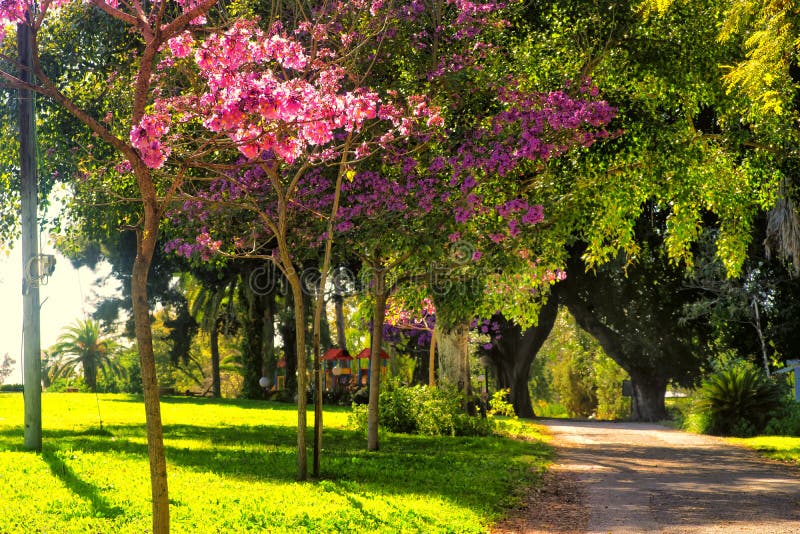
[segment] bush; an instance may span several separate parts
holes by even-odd
[[[367,431],[368,416],[367,411],[367,405],[354,403],[352,405],[352,410],[348,416],[348,426],[352,429],[358,432],[363,433]]]
[[[86,385],[82,377],[72,376],[67,377],[61,377],[52,382],[46,390],[50,392],[65,392],[69,389],[78,390],[76,391],[84,393],[90,391]]]
[[[516,417],[516,415],[512,404],[508,402],[510,391],[509,387],[495,391],[492,395],[490,402],[490,408],[489,413],[493,415],[501,415],[511,417]]]
[[[698,396],[689,423],[694,424],[699,431],[714,434],[747,437],[764,431],[769,419],[783,407],[784,394],[780,385],[763,375],[760,369],[748,363],[739,363],[715,373],[706,380],[698,391]]]
[[[24,388],[22,384],[0,384],[0,392],[23,392]]]
[[[792,400],[785,404],[783,408],[768,422],[763,433],[770,435],[789,436],[800,437],[800,402]]]
[[[388,382],[385,390],[381,392],[379,402],[379,425],[390,432],[407,433],[415,433],[434,436],[439,435],[465,436],[488,435],[492,433],[492,425],[489,420],[471,416],[462,411],[462,396],[458,391],[418,385],[410,387],[400,385],[395,382]],[[365,431],[367,427],[367,406],[354,403],[352,411],[348,419],[349,426],[358,431]]]

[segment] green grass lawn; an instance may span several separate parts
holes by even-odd
[[[766,436],[758,436],[751,438],[728,438],[733,443],[738,444],[758,451],[766,457],[783,461],[788,461],[800,464],[800,437]]]
[[[169,474],[172,532],[483,532],[514,503],[520,489],[534,483],[550,457],[550,449],[538,439],[523,441],[498,436],[483,438],[430,437],[393,434],[382,435],[380,453],[366,453],[364,437],[346,428],[348,408],[326,408],[321,481],[296,483],[296,411],[292,405],[265,402],[167,398],[162,405]],[[23,450],[23,400],[21,394],[0,394],[0,533],[58,532],[147,532],[150,527],[149,479],[142,399],[124,395],[99,395],[99,403],[92,394],[43,394],[44,447],[41,456]],[[507,433],[537,438],[537,429],[528,423],[503,423]]]

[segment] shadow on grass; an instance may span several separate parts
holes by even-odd
[[[75,473],[59,456],[57,451],[52,451],[44,449],[41,455],[42,459],[46,462],[54,476],[60,480],[69,489],[78,496],[88,500],[91,504],[95,515],[110,519],[117,517],[124,513],[123,509],[116,506],[112,506],[101,496],[100,492],[96,486],[79,478]]]
[[[242,399],[221,399],[206,397],[162,396],[160,399],[161,404],[172,405],[188,405],[205,406],[209,405],[232,406],[247,410],[265,410],[296,411],[297,407],[295,403],[286,403],[273,401]],[[143,397],[140,395],[116,395],[113,397],[102,398],[103,402],[120,403],[130,403],[143,404]],[[350,409],[347,407],[335,407],[326,405],[324,409],[335,408]]]
[[[435,437],[388,434],[382,440],[380,452],[367,453],[365,436],[353,431],[332,428],[325,430],[323,442],[321,484],[333,484],[341,493],[356,495],[371,493],[380,495],[401,494],[427,495],[442,498],[477,511],[495,510],[507,501],[514,488],[530,484],[535,475],[530,472],[531,462],[540,467],[550,456],[550,448],[542,444],[523,443],[504,438],[477,438]],[[269,480],[292,483],[296,474],[296,429],[283,425],[231,426],[214,427],[184,424],[164,426],[168,464],[200,472],[207,472],[243,480]],[[102,433],[89,431],[49,430],[45,432],[45,441],[61,448],[108,454],[128,454],[146,461],[145,431],[142,425],[111,425]],[[62,469],[63,463],[57,468],[76,492],[89,498],[100,511],[104,510],[102,501],[92,500],[93,488]],[[6,449],[12,439],[11,430],[0,431],[0,450]]]

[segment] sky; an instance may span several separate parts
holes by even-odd
[[[94,310],[94,303],[100,294],[106,296],[114,293],[117,289],[116,285],[99,284],[96,280],[105,276],[110,271],[108,264],[99,266],[97,273],[86,267],[75,270],[67,259],[55,253],[53,249],[43,242],[43,253],[57,255],[56,269],[45,285],[40,286],[41,316],[41,348],[45,349],[54,344],[62,329],[77,320],[85,317]],[[0,252],[0,303],[4,309],[0,323],[0,356],[7,353],[15,360],[14,371],[5,381],[6,384],[21,383],[22,357],[21,353],[22,307],[22,263],[19,242],[7,254]]]

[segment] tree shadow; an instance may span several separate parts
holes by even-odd
[[[59,456],[57,451],[43,450],[41,454],[42,459],[47,463],[53,475],[60,480],[69,489],[74,493],[90,502],[95,515],[110,519],[116,518],[124,513],[123,509],[117,506],[113,506],[101,496],[100,492],[96,486],[79,478],[75,473]]]
[[[415,494],[440,498],[477,511],[495,510],[499,502],[504,502],[512,487],[524,483],[530,467],[521,459],[535,455],[541,463],[551,455],[547,446],[498,438],[429,437],[391,434],[383,438],[380,452],[366,452],[366,437],[356,431],[333,428],[324,431],[320,484],[333,483],[345,496],[366,493],[389,495]],[[294,482],[296,474],[296,429],[281,425],[257,425],[205,426],[186,424],[164,425],[167,464],[201,473],[210,473],[242,480],[271,480],[279,482]],[[45,431],[45,442],[56,443],[58,448],[105,454],[126,454],[147,461],[144,425],[107,425],[102,432],[91,429],[54,429]],[[46,459],[52,471],[77,493],[88,498],[100,513],[114,513],[115,509],[100,499],[94,487],[80,479],[51,451]],[[16,429],[3,429],[0,433],[0,450],[14,450],[22,435]],[[490,484],[475,485],[476,470],[508,474],[494,477]],[[420,521],[435,522],[434,518],[419,517]],[[312,437],[310,428],[308,439],[310,444]]]
[[[297,407],[295,403],[289,403],[272,401],[245,399],[230,399],[206,397],[178,396],[161,396],[160,403],[166,405],[184,405],[205,406],[209,405],[232,406],[246,410],[255,410],[262,411],[267,409],[281,411],[296,411]],[[126,403],[143,404],[143,397],[140,395],[128,395],[124,396],[116,396],[112,398],[104,398],[103,401],[113,403]],[[325,409],[334,408],[338,407],[325,405]]]

